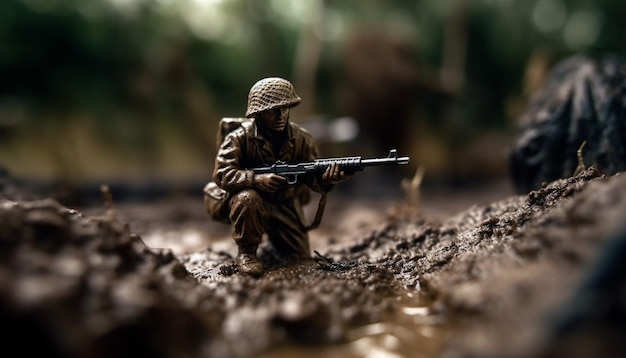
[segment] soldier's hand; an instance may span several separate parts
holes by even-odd
[[[254,176],[254,187],[260,190],[265,192],[272,193],[276,192],[286,181],[284,177],[274,174],[268,173],[270,174],[258,174]]]
[[[340,170],[338,165],[337,163],[333,163],[332,165],[327,168],[322,176],[322,179],[328,183],[334,184],[337,183],[341,182],[347,179],[350,175],[346,174],[345,172]]]

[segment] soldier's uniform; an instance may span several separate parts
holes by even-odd
[[[302,206],[308,198],[309,188],[319,192],[329,191],[332,185],[324,183],[321,177],[301,177],[302,181],[295,185],[283,185],[274,194],[258,190],[253,187],[254,173],[250,168],[273,165],[277,160],[290,163],[314,161],[318,156],[318,149],[312,136],[298,125],[288,122],[284,139],[280,148],[274,148],[274,143],[264,137],[257,123],[261,119],[255,118],[227,135],[217,153],[213,178],[217,185],[231,194],[229,218],[234,227],[233,237],[239,248],[240,253],[254,254],[265,232],[276,250],[285,256],[309,257],[310,251],[307,231],[305,227]],[[300,103],[300,99],[295,93],[289,82],[281,79],[268,79],[268,82],[259,81],[251,91],[246,116],[252,117],[264,110],[286,106],[292,107]]]

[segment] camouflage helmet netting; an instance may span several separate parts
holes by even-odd
[[[297,105],[301,102],[301,98],[297,95],[291,83],[285,79],[274,77],[261,79],[253,85],[249,93],[246,117],[250,118],[262,111],[285,106],[292,107]]]

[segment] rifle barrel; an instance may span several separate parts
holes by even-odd
[[[409,162],[409,157],[398,157],[394,158],[380,158],[362,159],[361,162],[364,166],[387,165],[390,164],[407,165]]]
[[[383,165],[390,164],[407,165],[409,162],[409,157],[398,157],[396,148],[389,151],[388,157],[384,158],[363,159],[361,162],[364,166],[371,165],[369,166],[376,165]]]

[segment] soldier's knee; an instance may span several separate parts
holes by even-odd
[[[248,190],[243,190],[239,192],[233,196],[233,201],[235,201],[243,205],[253,205],[262,202],[262,198],[260,194],[255,190],[250,189]]]
[[[244,211],[254,211],[260,209],[263,201],[261,195],[256,191],[251,189],[249,190],[243,190],[233,195],[231,202],[231,216],[236,215]]]

